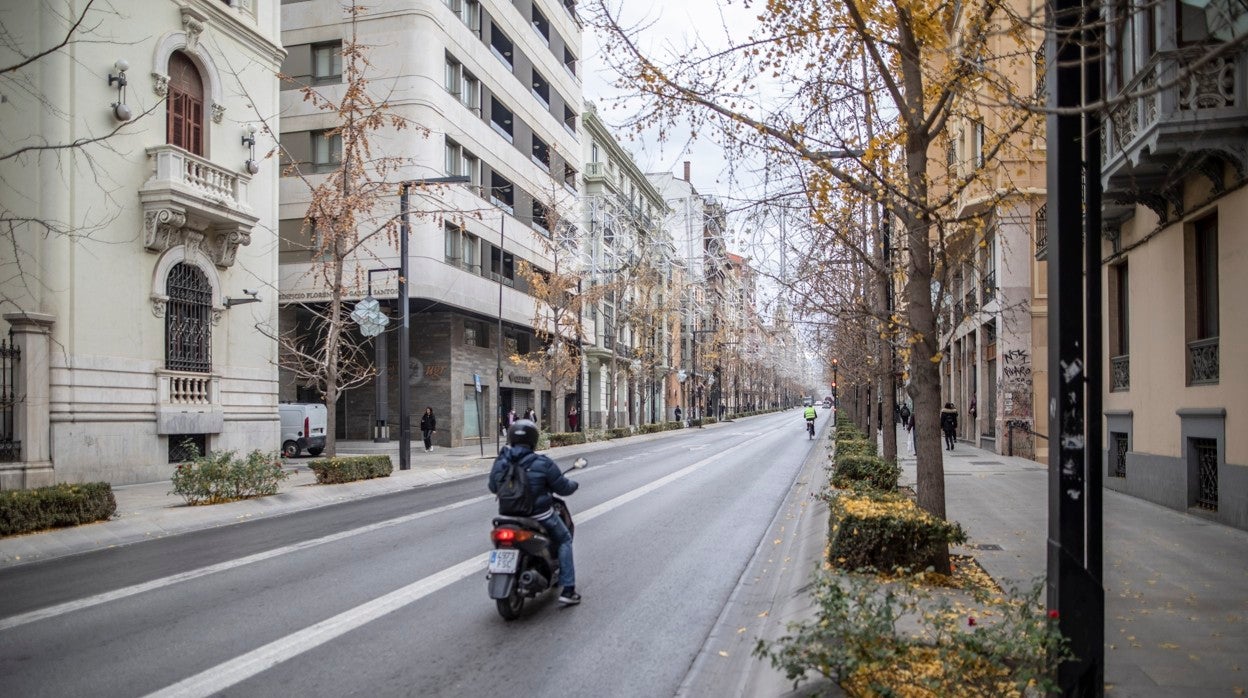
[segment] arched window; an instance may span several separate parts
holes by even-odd
[[[167,143],[178,146],[196,155],[203,155],[204,97],[203,83],[198,70],[192,61],[183,52],[174,52],[170,57],[168,68],[169,78],[167,101]]]
[[[201,372],[211,372],[211,331],[212,289],[206,274],[196,266],[183,261],[172,267],[167,277],[166,340],[166,368],[170,370]]]

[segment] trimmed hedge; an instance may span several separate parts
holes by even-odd
[[[868,488],[888,492],[896,490],[901,473],[900,466],[894,461],[889,461],[873,454],[844,454],[837,452],[831,485],[839,489],[857,489]]]
[[[0,491],[0,537],[31,532],[51,528],[72,526],[109,519],[115,512],[117,507],[115,497],[109,484],[103,481],[81,484],[62,484],[26,490],[12,490]]]
[[[909,498],[896,494],[853,493],[831,498],[830,530],[828,551],[829,561],[833,566],[850,571],[872,569],[889,573],[899,568],[920,571],[936,564],[946,551],[946,545],[965,543],[967,535],[958,524],[943,521],[922,510]]]
[[[339,484],[349,482],[390,476],[394,468],[388,455],[368,455],[364,456],[338,457],[321,459],[310,462],[308,466],[315,474],[318,484]]]
[[[563,432],[561,433],[552,433],[548,434],[548,447],[558,447],[579,444],[583,444],[587,441],[585,432]]]
[[[631,427],[618,427],[607,430],[607,439],[625,438],[633,434]]]
[[[276,453],[268,453],[254,450],[241,459],[233,451],[224,451],[196,457],[190,461],[178,464],[171,478],[173,489],[171,493],[184,497],[188,505],[213,504],[275,494],[281,481],[289,477],[294,473],[282,469],[282,462]]]
[[[876,444],[870,441],[862,439],[848,439],[846,440],[838,440],[836,443],[835,454],[838,459],[843,455],[867,455],[872,456],[877,455],[877,449]]]

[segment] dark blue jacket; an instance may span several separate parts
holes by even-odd
[[[575,492],[579,486],[578,482],[565,478],[555,463],[547,456],[538,454],[528,466],[528,482],[530,491],[534,497],[534,514],[541,514],[553,506],[552,495],[568,496]],[[488,483],[489,490],[493,493],[497,493],[508,464],[514,459],[519,462],[532,452],[526,445],[516,445],[503,448],[493,464]]]

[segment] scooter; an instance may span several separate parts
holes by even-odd
[[[528,600],[533,599],[558,586],[559,564],[556,547],[542,523],[531,518],[499,515],[493,518],[491,537],[494,548],[489,555],[487,569],[487,583],[490,597],[495,600],[499,614],[508,621],[518,618]],[[574,524],[565,502],[556,497],[554,501],[555,514],[562,518],[570,533],[574,534]],[[587,465],[586,459],[578,457],[571,469],[580,469]]]

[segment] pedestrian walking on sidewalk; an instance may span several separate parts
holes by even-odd
[[[916,451],[915,448],[915,417],[914,413],[903,407],[903,411],[907,414],[903,425],[908,434],[908,447],[909,455],[914,455]]]
[[[432,451],[432,438],[434,433],[436,433],[436,418],[430,405],[425,411],[421,418],[420,426],[422,433],[426,453]]]
[[[958,421],[958,414],[952,402],[947,402],[941,411],[940,420],[941,429],[944,435],[946,450],[953,450]]]

